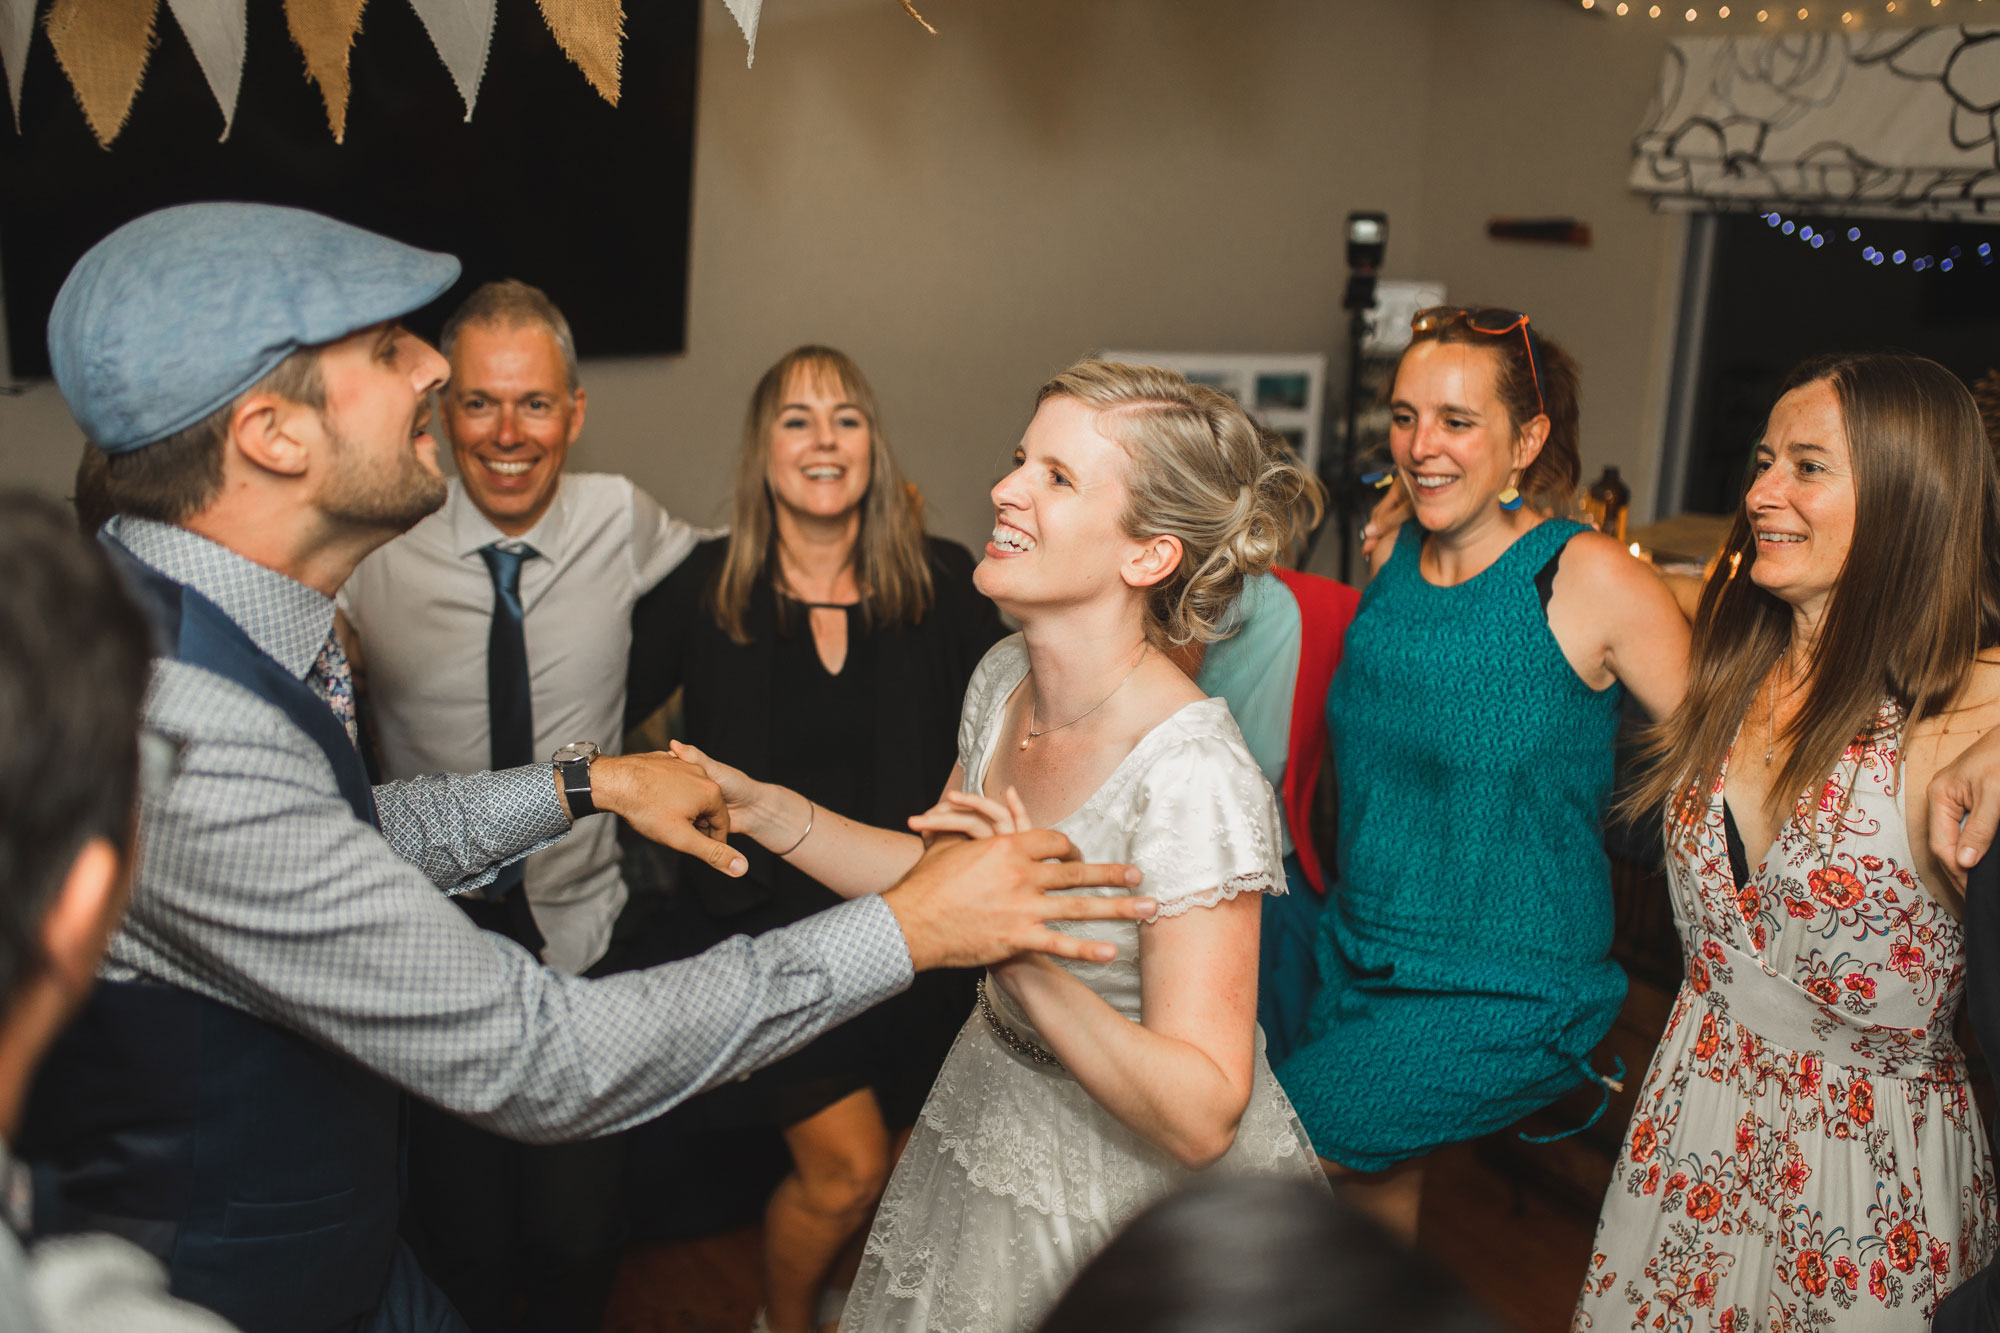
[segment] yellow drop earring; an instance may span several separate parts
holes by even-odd
[[[1523,499],[1517,487],[1511,485],[1499,494],[1498,498],[1501,509],[1512,512],[1518,510],[1522,505]]]

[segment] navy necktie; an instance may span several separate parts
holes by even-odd
[[[489,570],[495,590],[488,649],[488,688],[491,768],[501,770],[535,762],[533,712],[520,586],[522,564],[539,553],[523,545],[511,550],[492,544],[479,551]],[[518,861],[501,869],[496,879],[484,891],[495,901],[507,898],[523,885],[523,863]]]

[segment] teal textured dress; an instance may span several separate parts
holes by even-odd
[[[1322,980],[1306,1039],[1278,1072],[1320,1155],[1370,1171],[1505,1127],[1596,1076],[1587,1061],[1623,1003],[1625,977],[1608,956],[1614,927],[1601,824],[1613,780],[1613,746],[1623,687],[1594,691],[1577,676],[1548,627],[1535,577],[1584,526],[1548,519],[1519,538],[1490,567],[1455,588],[1430,585],[1419,570],[1424,531],[1405,523],[1391,557],[1364,594],[1326,704],[1340,789],[1339,880],[1320,922],[1317,957]]]

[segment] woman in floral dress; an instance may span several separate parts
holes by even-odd
[[[1931,775],[2000,720],[2000,484],[1969,393],[1941,366],[1911,356],[1825,358],[1795,372],[1758,445],[1755,477],[1699,609],[1686,703],[1653,737],[1654,765],[1636,800],[1666,810],[1669,887],[1688,962],[1686,979],[1645,1083],[1604,1205],[1575,1330],[1925,1330],[1942,1295],[1985,1263],[1996,1244],[1992,1164],[1952,1032],[1964,982],[1958,897],[1927,847],[1923,793]]]

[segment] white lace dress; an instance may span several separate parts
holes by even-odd
[[[979,1009],[974,1009],[943,1066],[880,1204],[841,1330],[1024,1330],[1036,1325],[1071,1278],[1130,1217],[1195,1174],[1111,1116],[1067,1073],[1014,1050]],[[1223,701],[1211,698],[1184,707],[1149,733],[1082,807],[1056,825],[1090,861],[1134,863],[1165,916],[1214,905],[1244,892],[1284,893],[1278,808]],[[1288,1175],[1325,1183],[1310,1142],[1265,1059],[1260,1032],[1252,1096],[1232,1148],[1210,1171]],[[1027,673],[1026,653],[1018,634],[992,648],[970,682],[960,728],[960,757],[970,790],[981,790],[1008,697]],[[1120,955],[1109,964],[1060,963],[1133,1022],[1141,1019],[1137,922],[1054,923],[1075,936],[1117,942]],[[1047,1043],[996,983],[986,991],[996,1019],[1026,1043]]]

